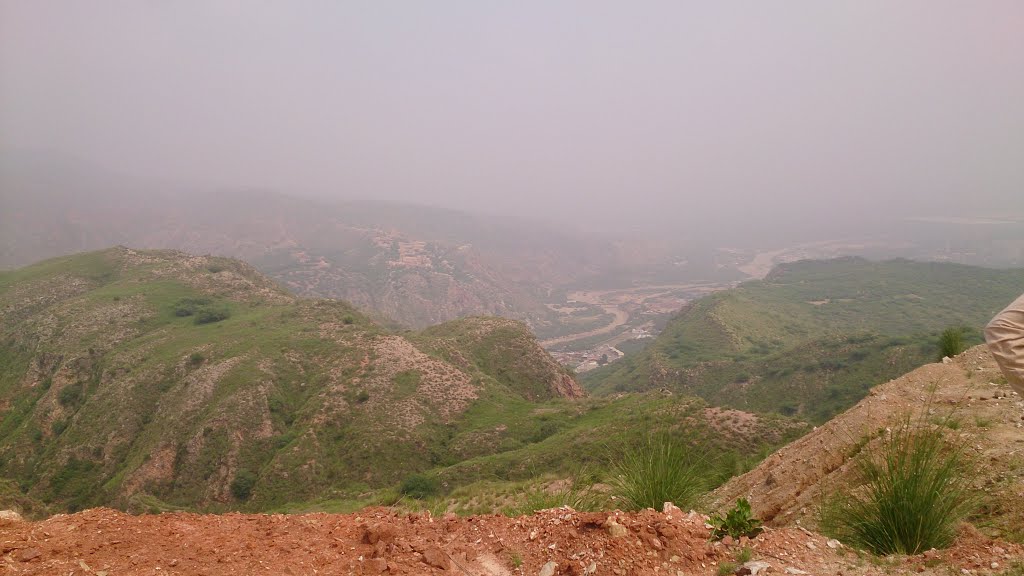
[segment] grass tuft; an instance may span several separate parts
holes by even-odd
[[[629,450],[619,459],[611,463],[613,495],[621,501],[623,509],[638,510],[649,508],[660,509],[665,502],[671,502],[683,509],[691,509],[706,488],[707,480],[703,472],[706,458],[695,453],[693,448],[666,435],[652,436],[634,450]]]
[[[595,490],[593,477],[584,471],[574,475],[570,480],[571,484],[556,491],[550,491],[541,487],[529,493],[523,502],[514,506],[504,508],[502,512],[506,515],[512,517],[532,514],[537,511],[568,506],[577,511],[592,512],[602,509],[606,499],[605,495]]]
[[[953,357],[958,355],[965,350],[964,335],[965,329],[956,327],[946,329],[940,334],[939,345],[938,361],[945,357]]]
[[[965,470],[967,456],[963,444],[947,445],[940,428],[906,419],[874,447],[868,447],[858,464],[863,486],[851,493],[836,496],[823,508],[821,522],[825,532],[850,544],[881,555],[896,554],[917,554],[929,549],[949,547],[955,537],[957,525],[970,512],[974,501]]]

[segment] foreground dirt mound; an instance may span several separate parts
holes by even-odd
[[[821,536],[799,528],[769,529],[755,539],[736,543],[710,542],[706,516],[672,507],[665,513],[649,510],[639,513],[580,513],[564,507],[517,518],[494,516],[432,518],[429,514],[401,515],[387,509],[367,509],[358,514],[252,515],[201,515],[182,513],[134,516],[108,509],[94,509],[32,523],[0,518],[0,573],[73,576],[278,574],[289,575],[397,574],[542,575],[628,574],[717,575],[723,563],[733,561],[742,548],[749,548],[756,568],[779,574],[880,574],[883,567]],[[968,529],[953,550],[884,562],[885,572],[947,575],[953,570],[996,572],[1021,556],[1021,547],[995,543]]]

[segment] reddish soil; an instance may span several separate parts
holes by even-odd
[[[134,516],[108,509],[94,509],[71,515],[59,515],[40,522],[5,521],[0,528],[0,573],[72,576],[269,574],[276,575],[409,574],[540,575],[549,561],[557,564],[552,574],[625,574],[717,575],[720,563],[733,561],[742,547],[750,547],[753,560],[767,562],[770,573],[869,575],[922,572],[945,576],[951,573],[999,573],[1023,556],[1021,546],[995,542],[966,527],[957,545],[950,550],[907,558],[872,560],[801,528],[768,529],[754,540],[733,543],[711,542],[705,516],[671,509],[667,514],[650,510],[638,513],[579,513],[567,508],[542,511],[527,517],[482,516],[433,518],[428,514],[403,515],[380,507],[353,514],[253,515],[244,514],[202,515],[183,513]]]

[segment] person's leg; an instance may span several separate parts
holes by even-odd
[[[1005,309],[995,316],[986,327],[984,331],[985,339],[992,354],[1011,387],[1024,398],[1024,295],[1021,295]]]

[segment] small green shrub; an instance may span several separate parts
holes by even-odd
[[[521,504],[504,508],[501,513],[513,517],[532,514],[537,511],[568,506],[577,511],[591,512],[601,510],[606,500],[605,495],[593,489],[597,479],[587,471],[584,470],[575,474],[568,486],[560,490],[552,492],[544,490],[536,490],[529,493]]]
[[[713,538],[719,540],[727,536],[737,539],[743,536],[754,537],[762,530],[761,521],[754,516],[749,501],[744,498],[740,498],[733,509],[729,510],[724,517],[718,514],[712,515],[711,522],[713,528]]]
[[[196,352],[189,355],[188,363],[193,367],[201,365],[206,359],[205,356],[200,353]]]
[[[953,357],[963,352],[965,348],[964,339],[964,328],[948,328],[941,333],[939,340],[939,346],[938,361],[945,357]]]
[[[82,398],[83,392],[83,385],[76,382],[61,389],[58,395],[58,401],[62,406],[69,407],[78,404]]]
[[[882,438],[878,446],[865,448],[858,463],[863,488],[837,495],[822,508],[821,525],[825,532],[850,544],[881,555],[896,554],[917,554],[932,548],[945,548],[951,544],[956,534],[956,526],[971,510],[975,501],[966,472],[967,454],[962,443],[947,445],[940,428],[907,419]]]
[[[66,419],[54,421],[51,425],[51,431],[54,436],[60,436],[67,428],[70,422]]]
[[[684,509],[691,508],[706,488],[707,482],[703,472],[705,459],[695,454],[692,448],[679,441],[667,436],[648,437],[636,450],[628,451],[619,459],[611,462],[613,495],[622,502],[622,508],[629,510],[641,510],[647,508],[661,509],[664,502],[671,502]]]
[[[424,474],[412,474],[401,483],[399,490],[401,494],[409,496],[416,499],[422,499],[434,496],[438,494],[440,488],[440,484],[437,478],[431,477]]]
[[[241,469],[236,474],[229,488],[236,499],[244,501],[250,498],[257,479],[256,475],[246,469]]]
[[[722,561],[718,566],[716,572],[717,576],[727,576],[731,574],[735,573],[738,568],[737,564],[732,562]]]
[[[174,315],[178,317],[194,317],[194,323],[198,325],[212,323],[224,320],[230,317],[230,312],[225,306],[214,306],[210,299],[204,298],[182,298],[175,303],[172,310]]]
[[[230,312],[225,308],[203,308],[196,313],[195,316],[194,323],[198,325],[213,323],[224,320],[230,317]]]
[[[210,304],[210,300],[203,298],[182,298],[175,303],[173,310],[174,315],[180,317],[186,317],[194,315],[202,308]]]

